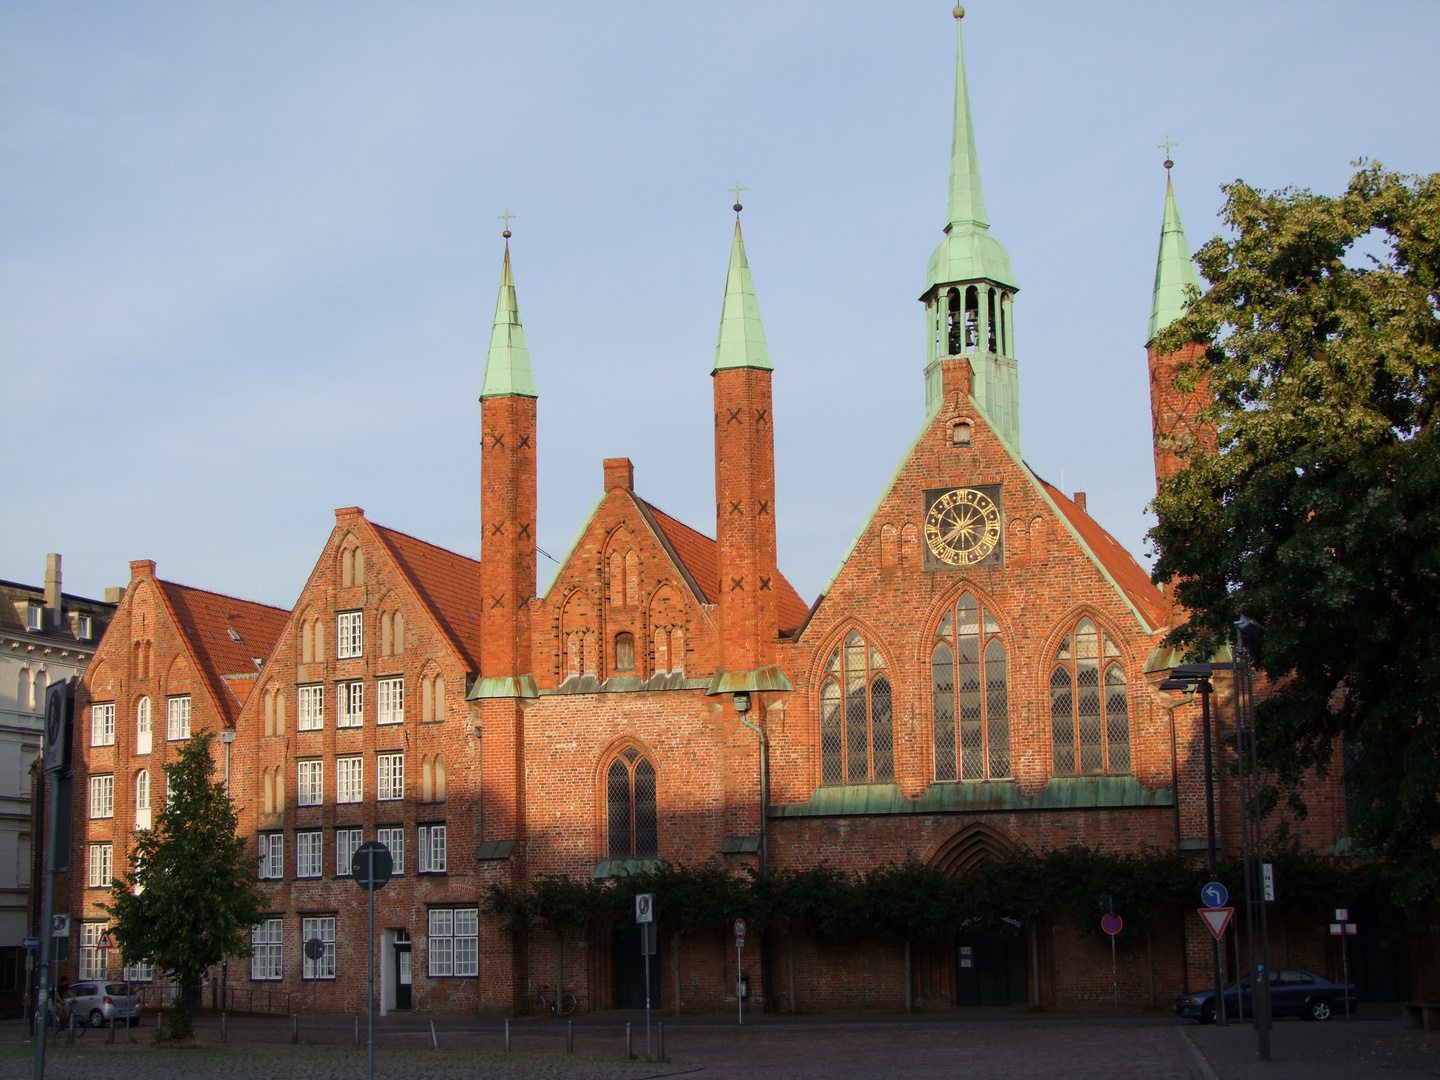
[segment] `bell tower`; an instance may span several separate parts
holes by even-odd
[[[920,298],[925,305],[927,326],[926,415],[933,416],[943,400],[942,359],[964,356],[973,370],[973,395],[990,425],[1017,454],[1021,451],[1018,381],[1014,344],[1013,299],[1018,289],[1005,248],[989,235],[968,94],[961,27],[965,9],[957,6],[953,12],[957,25],[957,51],[948,211],[944,238],[929,260],[925,289]]]

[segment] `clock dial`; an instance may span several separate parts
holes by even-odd
[[[1000,509],[989,496],[973,488],[956,488],[939,495],[934,501],[925,517],[924,530],[927,547],[935,558],[949,566],[973,566],[986,558],[995,550],[1001,535]]]

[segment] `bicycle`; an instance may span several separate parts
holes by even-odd
[[[54,1005],[47,1011],[46,1028],[47,1036],[53,1039],[57,1039],[63,1035],[68,1035],[69,1029],[70,1009],[69,1005]],[[82,1019],[77,1017],[75,1027],[75,1037],[83,1037],[88,1027]]]
[[[561,1015],[571,1015],[575,1010],[577,1002],[574,994],[568,991],[564,991],[559,1000],[559,1006],[561,1010]],[[537,996],[544,1007],[549,1011],[551,1015],[555,1015],[557,1010],[557,1003],[546,997],[546,991],[550,987],[542,985],[537,992]]]

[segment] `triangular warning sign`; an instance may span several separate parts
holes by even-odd
[[[1197,910],[1216,940],[1222,940],[1225,932],[1234,914],[1234,907],[1220,907],[1216,908],[1202,908]]]

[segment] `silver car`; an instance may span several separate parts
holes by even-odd
[[[113,1016],[116,1022],[132,1025],[138,1020],[140,1013],[138,996],[127,993],[127,986],[123,983],[80,982],[70,986],[66,995],[77,1024],[84,1023],[96,1028],[107,1026]]]

